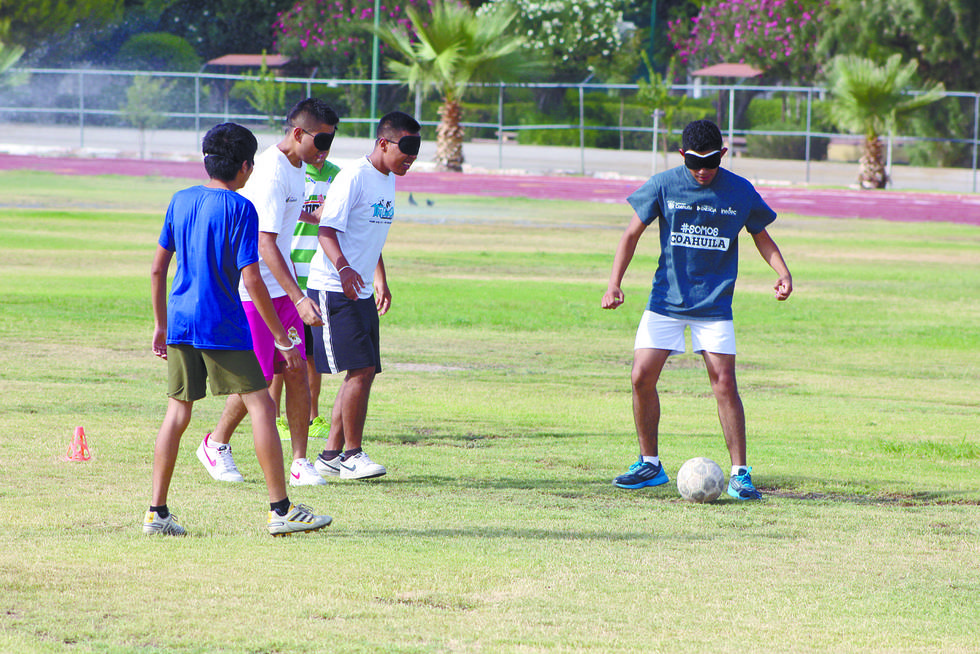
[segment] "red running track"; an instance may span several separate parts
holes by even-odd
[[[892,191],[865,191],[842,189],[810,189],[791,187],[759,187],[760,192],[775,211],[810,216],[841,218],[880,219],[920,222],[934,221],[960,223],[980,226],[980,194],[927,193]],[[399,180],[398,189],[405,192],[498,197],[522,197],[616,203],[622,202],[641,182],[637,180],[483,174],[460,174],[416,171]],[[0,154],[0,170],[29,169],[76,175],[105,175],[156,176],[200,180],[205,179],[202,163],[194,162],[179,162],[114,159],[63,158]]]

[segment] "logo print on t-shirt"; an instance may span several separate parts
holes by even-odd
[[[381,199],[371,205],[373,210],[372,218],[387,222],[391,222],[394,216],[394,201]],[[377,222],[375,219],[371,222]]]
[[[679,232],[672,232],[670,236],[670,244],[675,246],[692,248],[697,249],[727,251],[729,249],[730,239],[718,236],[719,232],[717,227],[694,225],[683,223]]]

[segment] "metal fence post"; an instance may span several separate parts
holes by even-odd
[[[652,115],[653,119],[652,158],[652,173],[654,176],[657,172],[657,166],[658,146],[657,139],[658,135],[659,119],[666,114],[663,109],[655,109]]]
[[[584,135],[585,131],[584,118],[584,85],[579,85],[579,115],[580,121],[579,125],[580,137],[580,148],[581,170],[581,174],[585,175],[586,170],[585,163],[585,139]]]
[[[501,81],[498,88],[498,124],[497,128],[498,144],[498,168],[503,169],[503,153],[504,131],[503,113],[504,101],[504,85]]]
[[[805,183],[809,185],[810,181],[811,153],[811,139],[812,117],[812,89],[807,89],[807,107],[806,126],[805,149]]]
[[[980,128],[980,92],[974,96],[974,118],[973,137],[972,160],[972,192],[977,193],[977,176],[978,154],[978,128]]]
[[[200,143],[200,85],[201,87],[200,78],[200,72],[199,70],[195,77],[195,117],[194,121],[195,127],[195,142]]]
[[[84,71],[79,71],[79,132],[79,147],[84,149],[84,114],[85,110],[84,103]]]
[[[729,90],[728,126],[729,142],[729,147],[732,148],[732,153],[729,159],[729,167],[734,169],[734,121],[735,99],[735,85],[733,84]]]

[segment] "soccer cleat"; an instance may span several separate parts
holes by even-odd
[[[314,466],[315,470],[323,477],[332,476],[340,476],[341,470],[340,463],[341,459],[339,455],[329,460],[325,459],[322,454],[317,456]]]
[[[311,421],[309,429],[309,438],[318,438],[325,439],[329,436],[330,424],[320,416],[318,416]]]
[[[364,451],[362,451],[345,459],[338,457],[337,463],[340,469],[339,475],[341,479],[365,479],[379,477],[385,475],[387,471],[383,465],[373,462]]]
[[[658,486],[668,483],[669,479],[667,474],[663,469],[662,465],[654,465],[648,462],[643,462],[641,459],[631,465],[627,473],[616,477],[613,482],[615,486],[626,489],[637,489],[650,486]]]
[[[762,494],[755,488],[750,475],[752,468],[748,467],[743,475],[731,475],[727,491],[728,495],[738,500],[758,500],[763,498]]]
[[[300,458],[293,461],[290,471],[289,482],[291,486],[318,485],[326,484],[326,481],[321,476],[310,462],[305,458]]]
[[[332,518],[327,515],[315,515],[310,507],[301,504],[299,505],[291,504],[289,510],[285,516],[280,516],[274,511],[269,510],[268,523],[268,529],[270,534],[275,537],[288,535],[295,533],[316,531],[331,524]]]
[[[243,478],[236,466],[233,459],[230,444],[219,444],[216,448],[208,444],[210,433],[208,433],[197,450],[197,457],[208,472],[216,480],[230,482],[244,482]]]
[[[145,535],[158,535],[185,536],[187,531],[177,523],[176,518],[172,513],[166,518],[162,518],[155,512],[149,510],[145,513],[142,530]]]
[[[282,441],[291,441],[291,433],[286,419],[280,416],[276,420],[276,426],[279,434]]]

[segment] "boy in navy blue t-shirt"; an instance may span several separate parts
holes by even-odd
[[[266,478],[270,504],[267,527],[272,536],[320,529],[330,524],[332,518],[315,514],[308,507],[292,504],[287,497],[281,445],[275,425],[275,408],[254,350],[246,317],[237,290],[242,279],[290,366],[303,366],[303,361],[277,315],[258,269],[258,215],[251,202],[236,192],[250,176],[258,143],[251,131],[236,124],[226,122],[211,129],[203,139],[204,164],[211,180],[205,185],[179,191],[172,197],[151,268],[151,294],[154,318],[153,353],[168,361],[168,408],[155,443],[151,504],[143,523],[143,533],[181,536],[186,533],[167,508],[167,498],[182,434],[190,422],[194,402],[205,396],[205,380],[209,381],[213,395],[239,394],[252,417],[255,451]],[[177,265],[170,296],[167,301],[167,272],[175,254]]]
[[[686,164],[652,177],[627,199],[636,213],[619,242],[602,307],[613,310],[625,302],[620,285],[642,234],[649,225],[658,220],[661,251],[651,293],[636,336],[632,377],[634,417],[640,449],[640,459],[613,481],[617,487],[632,489],[665,484],[669,481],[657,454],[660,408],[657,384],[667,357],[685,352],[685,330],[690,327],[693,350],[704,358],[732,466],[728,495],[740,500],[761,499],[746,462],[745,417],[735,378],[735,341],[732,314],[732,300],[738,269],[737,236],[745,227],[760,253],[778,275],[774,293],[777,300],[786,300],[792,292],[792,277],[779,250],[765,228],[777,217],[749,181],[719,166],[726,151],[719,128],[709,120],[698,120],[684,127],[681,152]]]

